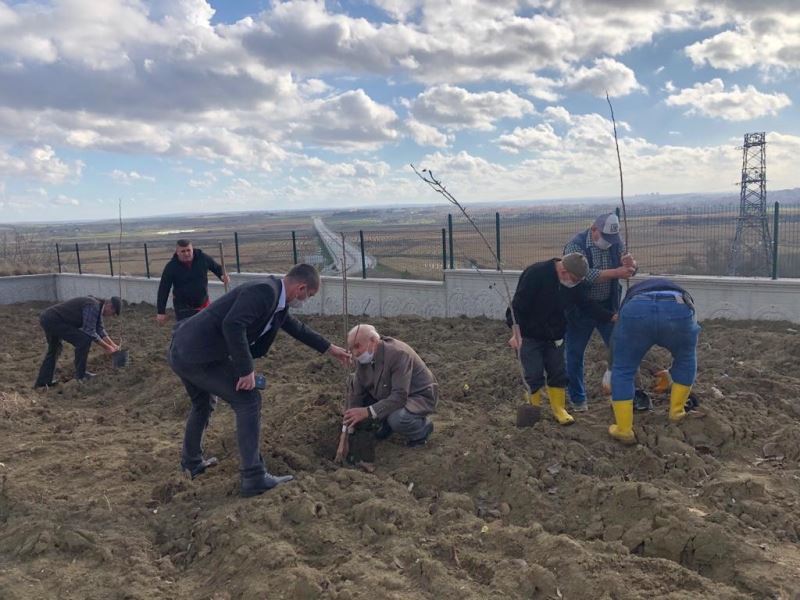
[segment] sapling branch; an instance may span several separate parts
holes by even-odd
[[[502,262],[496,253],[492,245],[484,235],[464,206],[448,191],[441,181],[437,179],[429,169],[418,170],[412,163],[411,167],[415,174],[437,193],[441,195],[451,204],[457,208],[477,233],[495,262],[496,268],[500,273],[505,293],[505,300],[512,322],[512,330],[515,334],[520,331],[512,305],[513,297],[506,278]],[[519,348],[515,350],[523,384],[528,394],[532,393],[530,387],[525,379]]]

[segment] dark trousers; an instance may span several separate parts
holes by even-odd
[[[177,307],[174,309],[175,313],[176,322],[179,322],[197,314],[201,309],[197,308],[185,307]]]
[[[170,349],[168,359],[170,366],[180,378],[191,400],[191,408],[187,418],[182,451],[181,463],[184,468],[191,468],[199,464],[203,459],[202,442],[213,408],[211,400],[211,394],[223,398],[235,412],[237,440],[240,456],[240,472],[243,477],[255,476],[266,471],[260,452],[260,423],[262,399],[259,390],[235,391],[235,385],[238,379],[230,360],[201,364],[184,363],[180,358],[180,353],[173,343]]]
[[[566,372],[563,342],[558,346],[552,341],[523,337],[520,352],[520,359],[522,363],[525,379],[531,392],[535,392],[544,386],[546,381],[548,386],[558,388],[563,388],[567,386],[568,380]]]
[[[41,366],[35,383],[35,387],[49,386],[53,379],[57,362],[63,348],[62,340],[66,341],[75,347],[74,363],[76,379],[83,379],[86,375],[86,367],[89,352],[93,339],[76,327],[68,324],[55,317],[41,316],[40,325],[44,331],[48,347],[46,354]]]

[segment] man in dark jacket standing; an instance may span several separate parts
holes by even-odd
[[[697,368],[696,350],[698,337],[701,329],[697,322],[692,297],[685,289],[667,278],[654,278],[637,283],[630,288],[621,307],[618,320],[613,335],[613,363],[611,380],[612,402],[616,422],[609,427],[609,434],[624,444],[634,444],[636,440],[633,428],[633,418],[634,378],[643,357],[653,345],[664,347],[672,354],[673,361],[670,373],[672,380],[669,413],[669,421],[678,422],[686,417],[685,406],[695,379]]]
[[[298,264],[282,279],[271,276],[262,281],[246,283],[238,286],[192,318],[178,323],[174,331],[168,357],[172,369],[181,379],[193,403],[187,420],[180,467],[194,478],[216,462],[215,458],[203,459],[202,439],[212,411],[211,394],[218,396],[230,404],[235,413],[237,437],[240,456],[241,495],[247,497],[263,493],[281,483],[291,480],[292,476],[276,477],[267,472],[260,451],[261,396],[256,386],[256,378],[253,359],[266,356],[280,328],[320,353],[327,353],[347,366],[350,354],[342,348],[334,345],[290,315],[288,309],[300,307],[305,300],[315,295],[320,287],[320,277],[311,265]]]
[[[192,316],[204,308],[209,304],[208,289],[208,271],[212,272],[225,284],[229,283],[229,276],[223,272],[222,267],[200,249],[194,249],[190,240],[182,239],[177,241],[176,252],[163,270],[157,296],[157,321],[162,325],[166,320],[166,306],[170,291],[173,290],[173,305],[177,322]]]
[[[575,420],[566,410],[566,388],[568,381],[565,365],[563,340],[567,326],[565,313],[569,308],[578,307],[600,322],[612,322],[614,314],[588,298],[584,281],[589,269],[586,259],[581,253],[573,253],[565,256],[533,264],[525,269],[520,277],[512,303],[516,323],[509,344],[519,352],[526,383],[530,390],[529,402],[536,407],[541,406],[541,388],[547,383],[551,412],[560,425],[570,425]],[[511,313],[507,311],[507,323],[512,326]]]
[[[120,349],[108,335],[104,328],[103,317],[120,314],[122,304],[120,298],[115,296],[108,300],[100,299],[91,296],[74,298],[46,309],[40,316],[40,324],[45,334],[48,346],[47,352],[34,385],[35,388],[50,386],[55,383],[53,379],[58,358],[62,350],[62,339],[75,346],[74,364],[75,368],[75,378],[81,382],[94,375],[86,371],[87,359],[92,342],[98,343],[110,354]]]

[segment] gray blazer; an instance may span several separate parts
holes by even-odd
[[[349,390],[347,408],[365,406],[371,398],[376,401],[372,406],[378,419],[383,419],[396,410],[404,408],[415,414],[428,414],[435,411],[438,400],[438,384],[435,377],[415,351],[408,345],[401,341],[388,337],[382,337],[371,364],[363,365],[359,364]]]
[[[172,348],[180,360],[192,364],[203,364],[224,360],[230,356],[238,376],[247,375],[254,370],[253,359],[265,356],[281,328],[293,337],[322,353],[332,345],[325,338],[290,315],[287,308],[276,313],[281,287],[281,280],[270,275],[264,282],[250,282],[238,286],[195,315],[177,324],[173,333]],[[274,314],[274,319],[270,330],[260,335]]]

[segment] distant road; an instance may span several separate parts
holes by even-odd
[[[322,220],[318,218],[313,218],[314,226],[317,232],[330,255],[333,257],[334,263],[330,269],[338,274],[342,272],[343,253],[341,235],[333,232],[326,226]],[[346,239],[344,250],[346,261],[348,275],[360,274],[362,268],[360,246],[350,242]],[[377,263],[376,257],[365,255],[365,263],[367,269],[373,269]]]

